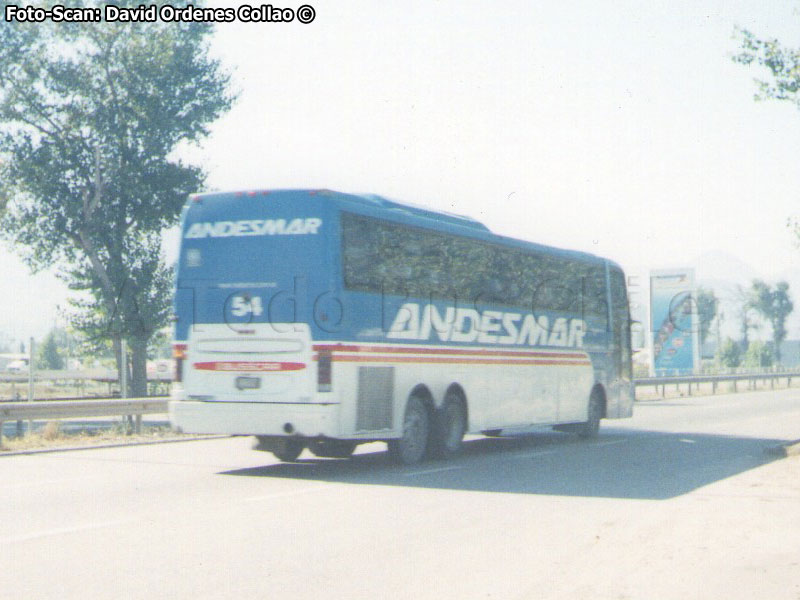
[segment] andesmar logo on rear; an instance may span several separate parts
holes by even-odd
[[[296,218],[291,220],[281,219],[201,222],[191,224],[185,236],[186,239],[196,238],[217,237],[253,236],[278,235],[297,235],[316,234],[322,223],[322,218]]]
[[[486,344],[507,344],[537,346],[583,347],[583,340],[586,330],[586,322],[582,319],[555,318],[551,327],[548,315],[523,314],[488,310],[481,312],[468,308],[447,307],[443,317],[434,305],[428,304],[421,308],[418,303],[405,303],[400,308],[387,334],[389,339],[429,340],[434,332],[440,341],[459,342],[476,342]]]

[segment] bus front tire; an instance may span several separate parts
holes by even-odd
[[[588,439],[597,437],[599,433],[599,427],[603,412],[603,402],[600,393],[595,391],[591,395],[589,400],[587,421],[579,424],[576,429],[578,436],[582,438]]]
[[[463,447],[463,438],[467,428],[467,416],[464,403],[459,395],[452,393],[448,393],[445,398],[444,404],[441,409],[437,412],[432,441],[433,445],[433,455],[440,458],[451,458],[460,453]]]
[[[402,438],[388,440],[387,444],[390,457],[393,461],[401,464],[410,465],[417,463],[422,460],[427,449],[430,430],[430,421],[427,408],[421,399],[415,396],[411,396],[408,401],[404,415]]]

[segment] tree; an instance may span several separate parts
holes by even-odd
[[[758,330],[758,323],[754,321],[752,314],[754,307],[752,290],[737,284],[733,293],[733,302],[736,304],[735,315],[739,320],[740,324],[740,343],[742,351],[746,351],[749,345],[751,329]]]
[[[744,357],[744,365],[748,367],[771,367],[774,361],[774,357],[772,349],[769,345],[757,340],[751,343]]]
[[[750,30],[740,29],[736,32],[741,38],[741,52],[733,57],[734,62],[749,66],[755,63],[768,69],[771,75],[771,80],[755,79],[759,91],[755,95],[756,100],[773,99],[790,102],[800,109],[800,49],[789,48],[784,46],[776,39],[758,39]],[[800,222],[796,219],[789,219],[788,226],[793,229],[796,235],[800,240]]]
[[[777,39],[759,39],[751,32],[747,30],[739,30],[738,34],[741,38],[741,52],[733,57],[734,61],[744,65],[750,65],[754,62],[770,70],[772,77],[771,81],[756,79],[759,92],[755,96],[757,100],[772,99],[788,101],[800,108],[800,49],[785,48]]]
[[[780,362],[781,358],[780,346],[787,337],[786,322],[787,318],[792,311],[794,307],[789,295],[789,284],[785,281],[780,281],[776,285],[773,296],[771,323],[773,328],[773,340],[777,363]]]
[[[155,360],[158,359],[168,359],[172,357],[172,345],[171,341],[172,333],[167,327],[155,333],[151,339],[148,349],[148,358]]]
[[[53,370],[59,370],[64,368],[64,360],[59,350],[59,345],[57,339],[58,334],[55,330],[51,330],[46,337],[43,343],[39,346],[36,361],[36,367],[40,369]]]
[[[204,23],[48,23],[9,23],[0,28],[0,64],[4,65],[0,86],[0,205],[5,205],[0,224],[1,235],[12,241],[34,272],[54,265],[73,290],[86,292],[74,302],[74,326],[87,335],[111,340],[120,367],[120,340],[126,338],[132,350],[131,391],[136,395],[146,393],[146,351],[149,337],[167,322],[172,274],[162,261],[161,230],[176,223],[186,195],[202,187],[204,172],[174,157],[179,144],[196,143],[208,134],[208,125],[230,108],[233,99],[227,91],[229,78],[207,54],[211,26]],[[135,2],[127,0],[117,4],[135,6]]]
[[[700,344],[702,346],[705,342],[710,330],[711,324],[717,315],[718,301],[713,290],[706,289],[702,287],[698,287],[695,294],[697,305],[697,312],[699,323]]]
[[[793,304],[789,295],[789,284],[785,281],[778,282],[774,289],[763,281],[757,279],[752,282],[751,291],[752,298],[751,302],[752,306],[771,326],[775,357],[779,363],[781,358],[780,346],[785,339],[787,334],[785,323],[788,316],[793,311]]]
[[[725,367],[734,368],[739,366],[741,362],[741,348],[735,341],[730,338],[726,338],[724,342],[718,347],[717,354],[717,360],[719,364]]]

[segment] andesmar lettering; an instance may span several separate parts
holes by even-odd
[[[296,235],[317,234],[319,228],[322,224],[322,219],[316,218],[297,218],[289,221],[284,219],[266,220],[252,220],[201,222],[192,224],[185,235],[185,239],[212,237],[259,236],[270,235]]]
[[[534,346],[583,347],[583,340],[586,330],[586,322],[581,319],[556,318],[550,327],[549,318],[545,315],[522,314],[487,310],[480,313],[476,309],[447,307],[443,317],[434,305],[428,304],[421,309],[418,303],[405,303],[400,308],[387,334],[389,339],[429,340],[434,333],[442,342],[476,342],[486,344],[509,344]]]

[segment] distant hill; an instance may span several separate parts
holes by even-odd
[[[699,281],[707,281],[709,285],[716,283],[723,285],[733,285],[737,284],[748,285],[755,278],[762,278],[759,272],[749,264],[737,257],[721,251],[714,251],[702,254],[694,262],[696,277]]]

